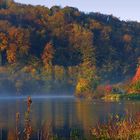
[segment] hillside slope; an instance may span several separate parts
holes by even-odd
[[[9,70],[19,72],[23,71],[27,74],[30,73],[35,76],[35,78],[40,80],[48,74],[47,78],[49,78],[56,83],[62,82],[64,87],[65,80],[75,86],[79,73],[83,73],[78,69],[81,69],[81,64],[86,68],[93,66],[101,82],[114,83],[122,81],[133,76],[135,72],[138,58],[140,57],[140,23],[131,21],[121,21],[117,18],[111,15],[105,15],[98,13],[88,13],[80,12],[77,8],[69,7],[60,8],[59,6],[54,6],[50,9],[46,7],[40,6],[24,5],[10,1],[7,5],[1,4],[0,9],[0,41],[1,67],[5,67]],[[15,78],[17,82],[20,79]]]

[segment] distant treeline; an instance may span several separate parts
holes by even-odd
[[[88,13],[80,12],[77,8],[67,7],[62,8],[58,6],[54,6],[50,9],[43,6],[35,6],[16,3],[11,0],[8,0],[0,3],[0,54],[1,74],[2,76],[4,71],[13,76],[10,80],[15,84],[17,82],[26,80],[20,80],[27,77],[22,75],[13,77],[16,73],[29,74],[41,86],[36,86],[42,88],[44,81],[50,82],[44,85],[54,85],[50,89],[57,86],[61,89],[72,86],[72,90],[78,84],[78,88],[83,85],[79,83],[89,83],[83,86],[95,85],[92,88],[95,89],[99,81],[102,82],[113,83],[122,81],[131,77],[135,72],[140,54],[140,23],[131,21],[121,21],[117,18],[111,15],[105,15],[98,13]],[[7,69],[3,71],[4,68]]]

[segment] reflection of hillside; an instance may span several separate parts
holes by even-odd
[[[136,113],[140,113],[140,102],[138,101],[128,101],[126,102],[125,103],[125,112],[131,115],[135,115]]]
[[[101,123],[107,120],[109,114],[125,114],[126,110],[129,114],[135,114],[136,112],[140,112],[139,107],[140,109],[140,102],[134,102],[134,103],[129,101],[127,102],[115,103],[111,102],[105,103],[101,101],[88,101],[82,100],[76,99],[78,100],[68,99],[64,100],[60,99],[46,100],[33,100],[33,103],[31,109],[31,121],[33,128],[34,133],[43,128],[52,129],[54,133],[61,135],[69,136],[71,129],[75,128],[79,128],[82,131],[83,128],[83,134],[88,135],[89,133],[89,129],[90,127],[94,127],[97,123],[97,122],[101,122]],[[24,117],[26,109],[26,104],[23,100],[18,102],[15,101],[17,100],[10,101],[6,100],[8,101],[1,101],[0,104],[0,134],[1,136],[1,132],[10,140],[14,140],[15,120],[15,116],[17,111],[20,111],[20,119],[21,123],[20,125],[23,130],[24,122]]]
[[[85,129],[92,125],[93,126],[95,122],[99,121],[98,120],[97,116],[94,114],[96,110],[96,107],[91,104],[93,103],[87,102],[83,102],[85,101],[80,102],[82,101],[77,101],[76,104],[76,109],[78,118],[84,129]],[[93,111],[90,110],[93,109]],[[92,118],[91,116],[92,114]]]
[[[15,133],[12,128],[10,131],[9,129],[7,136],[7,140],[15,140]]]
[[[12,106],[14,106],[13,103],[9,102],[1,102],[0,105],[0,127],[3,128],[7,128],[5,127],[12,128],[13,127],[13,123],[15,122],[13,117],[15,114],[14,115],[15,109],[16,108]]]
[[[96,102],[83,101],[77,100],[76,105],[76,112],[81,125],[84,130],[84,132],[88,134],[89,133],[89,129],[93,127],[98,123],[100,122],[101,123],[105,122],[109,115],[112,114],[120,114],[124,112],[124,107],[122,106],[124,106],[122,103],[120,107],[118,104],[119,103],[106,103],[99,101],[100,102],[94,101]]]
[[[39,126],[43,125],[45,123],[49,125],[50,124],[52,124],[52,127],[55,128],[59,128],[67,126],[67,127],[71,127],[74,125],[72,124],[77,124],[77,117],[75,116],[76,112],[75,107],[75,103],[68,101],[61,101],[57,100],[51,101],[48,100],[34,104],[34,106],[32,112],[32,119],[33,123],[37,129],[38,125]],[[35,122],[37,123],[34,123]]]
[[[72,128],[77,127],[76,125],[78,122],[76,114],[75,103],[70,101],[52,100],[54,101],[45,100],[47,101],[37,102],[37,103],[33,105],[32,116],[32,122],[34,127],[33,127],[36,132],[38,130],[44,128],[45,125],[46,129],[49,125],[51,130],[52,127],[54,133],[59,135],[62,136],[68,137]]]

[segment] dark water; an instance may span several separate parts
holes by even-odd
[[[37,139],[39,140],[38,135],[40,135],[40,130],[45,129],[51,129],[51,130],[55,135],[69,139],[70,135],[73,130],[78,130],[81,135],[83,135],[89,139],[90,135],[90,128],[94,127],[98,122],[102,123],[106,122],[109,115],[112,114],[118,114],[122,116],[124,118],[126,114],[133,115],[140,112],[140,102],[138,101],[133,102],[133,101],[110,102],[96,101],[90,101],[77,99],[71,96],[63,96],[59,97],[55,96],[51,97],[52,96],[45,97],[45,96],[40,98],[36,97],[32,98],[33,102],[31,108],[31,124],[33,129],[34,137],[33,139]],[[27,99],[23,97],[19,98],[8,98],[3,97],[1,98],[0,99],[0,140],[15,140],[16,117],[16,112],[20,112],[20,127],[22,133],[24,127],[24,123],[25,113],[27,109],[26,100]]]

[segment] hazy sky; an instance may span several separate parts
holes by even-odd
[[[140,21],[140,0],[14,0],[17,2],[29,4],[38,5],[46,5],[44,6],[50,7],[54,5],[58,5],[63,7],[66,6],[70,6],[77,7],[80,11],[91,12],[99,12],[105,14],[113,14],[115,16],[120,17],[120,19],[125,20],[135,20]]]

